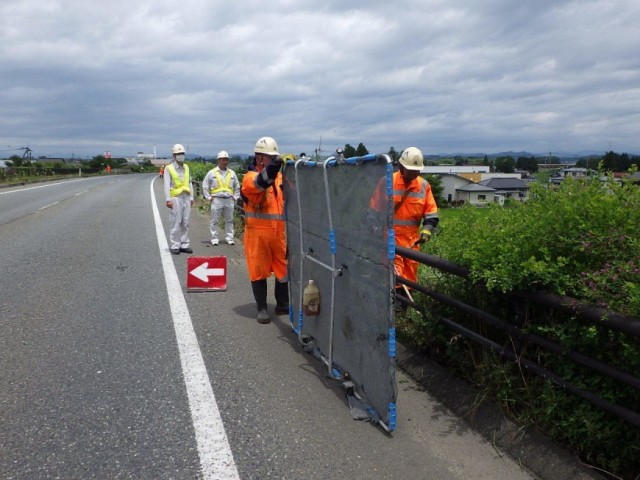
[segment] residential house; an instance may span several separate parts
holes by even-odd
[[[479,184],[494,189],[494,193],[495,195],[504,197],[504,199],[510,199],[522,202],[528,200],[528,192],[530,187],[527,181],[517,178],[509,177],[505,178],[496,177],[479,182]]]
[[[482,206],[494,201],[496,197],[496,192],[494,188],[485,186],[480,183],[469,182],[469,183],[456,189],[456,199],[475,206]]]
[[[592,170],[585,168],[573,167],[562,169],[554,173],[554,175],[549,178],[549,183],[556,184],[561,183],[565,179],[569,177],[577,179],[585,178],[594,172]]]
[[[496,201],[503,203],[506,198],[514,198],[524,202],[528,197],[528,183],[521,179],[521,173],[491,173],[488,166],[430,166],[422,168],[421,173],[426,174],[437,175],[440,179],[443,190],[442,197],[447,203],[462,202],[480,206]],[[502,188],[501,181],[508,181],[507,188]],[[487,183],[498,179],[496,184]]]

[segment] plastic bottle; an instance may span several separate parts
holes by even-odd
[[[318,288],[313,280],[309,280],[308,284],[305,288],[303,292],[303,311],[306,316],[317,316],[320,311],[320,293]]]

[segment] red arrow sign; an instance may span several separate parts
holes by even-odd
[[[225,291],[227,288],[226,278],[227,264],[227,260],[225,256],[217,257],[188,257],[187,262],[187,291]]]

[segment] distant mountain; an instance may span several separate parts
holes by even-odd
[[[191,154],[187,155],[187,160],[192,160],[196,158],[201,158],[207,160],[215,161],[216,159],[216,155],[205,155],[189,153]],[[250,157],[251,156],[243,153],[236,153],[228,152],[230,157],[230,158],[237,157],[238,157],[244,160]]]
[[[519,157],[530,157],[543,158],[550,155],[562,159],[571,159],[573,160],[590,156],[601,156],[607,152],[601,151],[593,151],[583,150],[585,151],[567,152],[563,151],[553,152],[533,153],[525,151],[506,151],[494,153],[470,153],[460,152],[445,154],[428,155],[427,158],[451,158],[457,156],[468,158],[483,158],[485,155],[489,158],[494,159],[500,157],[510,156],[516,159]]]
[[[458,153],[454,154],[442,155],[448,157],[459,155],[464,157],[483,158],[485,155],[489,158],[496,159],[494,158],[510,156],[516,159],[519,157],[543,157],[548,155],[548,153],[541,154],[537,154],[525,151],[502,151],[504,152],[490,153]]]
[[[510,156],[517,159],[518,157],[545,156],[548,154],[533,154],[529,152],[523,151],[518,152],[510,151],[504,151],[506,152],[490,153],[480,153],[458,152],[447,154],[442,154],[428,155],[427,158],[451,158],[457,156],[468,158],[484,158],[485,154],[488,158],[492,158],[494,159],[500,157]]]
[[[556,152],[552,152],[552,155],[557,156],[563,158],[580,158],[592,156],[601,156],[605,154],[605,151],[590,151],[584,150],[586,151],[568,152],[562,152],[564,151]]]

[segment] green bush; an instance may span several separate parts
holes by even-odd
[[[640,315],[640,188],[630,183],[619,184],[611,180],[603,183],[598,180],[578,181],[567,179],[556,189],[547,189],[534,185],[530,201],[507,208],[492,206],[489,213],[472,207],[465,207],[465,215],[456,216],[430,245],[430,252],[469,267],[474,281],[482,283],[491,291],[544,290],[581,299],[631,315]]]
[[[525,304],[516,304],[507,293],[541,291],[570,296],[630,316],[640,315],[640,187],[629,183],[617,183],[611,178],[603,182],[597,179],[586,181],[566,180],[555,189],[533,186],[530,201],[504,207],[494,206],[482,209],[471,207],[442,212],[439,234],[424,247],[425,251],[469,268],[471,283],[424,266],[420,271],[420,283],[517,325],[524,331],[550,339],[570,351],[580,352],[640,378],[640,339],[595,325],[591,326],[567,314]],[[499,403],[506,413],[525,425],[534,425],[577,451],[584,460],[624,478],[639,478],[640,429],[603,411],[577,396],[443,327],[439,319],[446,317],[535,362],[576,386],[612,403],[640,412],[640,391],[577,365],[561,354],[555,354],[534,345],[527,345],[478,319],[446,307],[426,295],[417,295],[422,313],[410,312],[396,320],[399,337],[429,354],[478,386],[480,398],[490,398]]]
[[[194,181],[202,182],[207,172],[213,168],[216,164],[197,162],[188,162],[190,173],[191,180]]]

